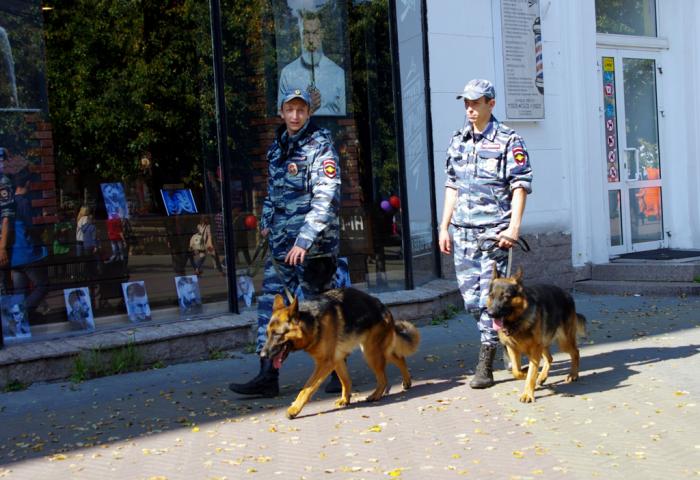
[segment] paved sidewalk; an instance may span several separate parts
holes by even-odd
[[[360,401],[373,389],[374,381],[358,352],[348,361],[356,390],[350,407],[340,410],[333,407],[334,396],[318,394],[294,421],[286,419],[284,411],[311,370],[311,361],[303,352],[291,355],[282,372],[283,395],[275,400],[239,398],[225,387],[231,379],[246,379],[257,371],[257,357],[238,353],[237,358],[187,364],[79,383],[37,384],[22,392],[0,394],[0,478],[17,479],[337,479],[409,478],[414,479],[482,478],[653,479],[700,478],[700,380],[700,299],[592,296],[576,295],[578,307],[589,319],[590,338],[582,341],[581,379],[575,384],[563,384],[569,366],[568,357],[557,354],[547,386],[536,391],[536,404],[522,404],[517,401],[523,385],[501,369],[495,387],[475,392],[466,385],[478,352],[478,334],[473,320],[462,314],[446,324],[421,328],[423,339],[420,351],[408,361],[415,378],[412,390],[401,392],[399,371],[391,367],[392,393],[374,405]]]

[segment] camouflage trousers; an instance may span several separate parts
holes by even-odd
[[[455,227],[453,245],[455,270],[461,294],[467,311],[473,314],[478,323],[478,328],[480,332],[481,343],[495,345],[499,342],[498,336],[492,325],[492,319],[486,311],[486,302],[493,273],[493,267],[495,263],[500,274],[504,276],[507,268],[508,251],[497,248],[489,252],[480,251],[477,246],[478,238],[486,233],[483,229],[473,228]]]
[[[319,257],[308,259],[300,266],[290,266],[282,260],[277,260],[277,270],[273,265],[270,257],[268,257],[265,264],[264,274],[261,294],[258,298],[258,306],[257,310],[258,324],[256,342],[256,352],[260,352],[265,344],[267,327],[270,319],[275,295],[280,294],[288,304],[284,291],[285,285],[292,294],[298,294],[305,299],[310,299],[330,289],[336,270],[336,259],[332,257]]]

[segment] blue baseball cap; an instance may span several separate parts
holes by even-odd
[[[280,108],[286,103],[296,98],[302,99],[307,105],[311,106],[311,99],[309,93],[304,89],[300,89],[291,89],[287,91],[280,104]]]
[[[488,97],[490,99],[496,98],[494,85],[490,81],[483,79],[472,79],[466,84],[462,93],[455,98],[459,99],[476,100],[484,96]]]

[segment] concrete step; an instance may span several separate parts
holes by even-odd
[[[675,282],[643,281],[601,280],[585,280],[574,283],[574,290],[580,293],[614,295],[633,295],[656,296],[700,296],[700,283],[694,282]]]
[[[662,262],[636,262],[630,263],[626,262],[614,263],[595,265],[592,266],[591,275],[591,280],[620,281],[671,282],[693,282],[696,278],[700,277],[700,264],[696,263],[688,263],[676,262],[672,263]]]

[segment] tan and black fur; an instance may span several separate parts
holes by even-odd
[[[577,334],[585,334],[585,317],[576,312],[574,300],[567,292],[553,285],[540,285],[524,286],[522,282],[522,272],[520,268],[514,277],[500,277],[495,267],[487,302],[487,311],[492,318],[500,339],[505,346],[512,366],[512,374],[517,379],[525,379],[525,388],[520,397],[521,402],[534,402],[534,392],[536,385],[542,385],[548,376],[552,361],[550,346],[557,339],[560,350],[569,354],[571,358],[570,372],[566,379],[567,383],[578,380],[580,356],[577,344]],[[521,369],[521,354],[527,355],[529,363],[526,375]],[[540,359],[544,360],[543,371],[539,372]]]
[[[298,302],[296,297],[290,306],[285,306],[282,296],[278,295],[274,298],[273,311],[267,330],[267,340],[260,354],[272,359],[277,369],[291,351],[304,350],[315,360],[315,370],[287,411],[288,418],[296,417],[327,376],[335,369],[342,385],[341,397],[335,404],[340,407],[349,405],[351,393],[351,381],[345,361],[346,357],[359,345],[362,349],[366,362],[376,375],[377,385],[373,393],[367,397],[367,401],[378,401],[389,388],[385,368],[388,361],[397,365],[402,373],[404,390],[411,387],[411,378],[405,358],[417,350],[420,338],[418,330],[410,322],[394,320],[389,310],[377,298],[356,289],[348,288],[328,291],[315,300]]]

